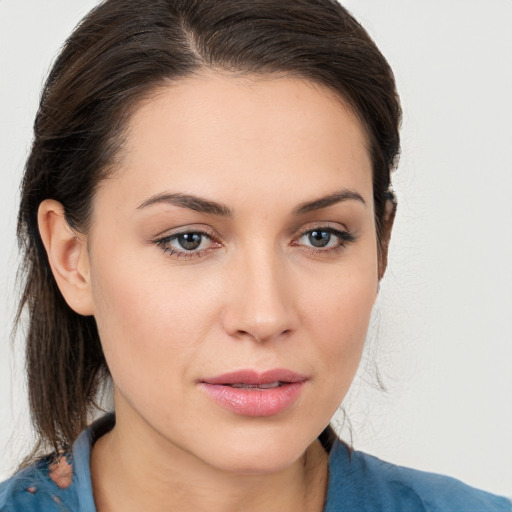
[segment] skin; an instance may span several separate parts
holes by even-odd
[[[237,78],[206,71],[198,76],[167,85],[137,108],[130,121],[126,141],[114,176],[100,184],[93,205],[92,227],[87,234],[74,233],[65,223],[61,204],[49,200],[40,205],[40,229],[57,282],[69,305],[80,314],[94,314],[115,388],[116,427],[92,448],[91,470],[98,511],[173,510],[219,511],[322,510],[327,482],[327,455],[316,439],[329,422],[347,392],[359,363],[382,268],[378,257],[373,204],[372,173],[366,134],[355,116],[332,91],[296,78],[254,77]],[[308,377],[297,400],[287,410],[270,417],[249,417],[232,413],[213,401],[197,383],[204,378],[246,368],[262,371],[284,367]],[[230,217],[153,199],[163,194],[187,194],[225,205]],[[199,250],[186,252],[172,236],[178,233],[205,232]],[[328,206],[297,212],[301,205],[341,192],[340,196]],[[327,232],[328,246],[314,247],[309,234],[314,230]]]

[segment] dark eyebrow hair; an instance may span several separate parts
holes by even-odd
[[[140,204],[136,209],[141,209],[149,207],[156,204],[166,203],[204,213],[216,215],[224,217],[232,217],[233,213],[231,209],[225,205],[193,195],[177,193],[162,193],[151,197]],[[356,200],[366,205],[365,201],[359,193],[349,190],[343,190],[321,198],[299,204],[293,211],[293,215],[300,215],[331,206],[342,201],[352,200]]]
[[[171,204],[179,207],[186,208],[196,211],[225,217],[232,217],[233,213],[230,208],[222,204],[192,195],[177,193],[162,193],[151,197],[140,204],[136,209],[142,209],[156,204],[163,203]]]
[[[323,197],[319,198],[315,200],[306,202],[299,205],[294,209],[294,215],[300,215],[331,206],[337,203],[349,200],[355,200],[359,201],[366,206],[366,203],[361,195],[354,191],[345,189]]]

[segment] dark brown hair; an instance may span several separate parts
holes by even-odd
[[[75,229],[87,233],[92,200],[98,183],[113,171],[116,157],[122,146],[123,130],[130,115],[141,100],[166,83],[208,68],[236,74],[268,74],[291,75],[321,84],[335,91],[353,110],[366,128],[373,166],[373,188],[378,241],[382,241],[386,201],[389,197],[390,179],[399,151],[399,128],[401,113],[392,72],[387,62],[366,32],[346,10],[332,0],[107,0],[90,12],[67,40],[46,81],[34,127],[34,139],[24,174],[18,223],[18,240],[24,255],[22,270],[25,282],[18,318],[25,309],[29,315],[26,354],[30,407],[41,448],[57,451],[68,448],[88,422],[99,392],[108,375],[94,318],[81,316],[70,309],[60,293],[51,272],[38,229],[37,212],[41,201],[50,198],[62,202],[69,224]]]

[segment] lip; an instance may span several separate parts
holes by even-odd
[[[290,407],[295,403],[308,379],[307,377],[287,369],[273,369],[260,373],[254,370],[241,370],[227,373],[209,378],[203,379],[199,382],[200,387],[219,405],[235,414],[253,417],[265,417],[277,415]]]

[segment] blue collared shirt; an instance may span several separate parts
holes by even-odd
[[[342,441],[335,441],[329,455],[329,481],[324,512],[465,512],[512,512],[512,503],[509,499],[472,488],[455,479],[435,474],[418,471],[384,462],[375,457],[356,451],[350,451]],[[50,477],[51,458],[44,459],[18,473],[0,485],[0,512],[96,512],[92,489],[90,470],[90,452],[95,440],[112,428],[115,422],[114,415],[106,415],[81,434],[73,446],[72,452],[67,458],[72,468],[71,484],[66,488],[59,488]]]

